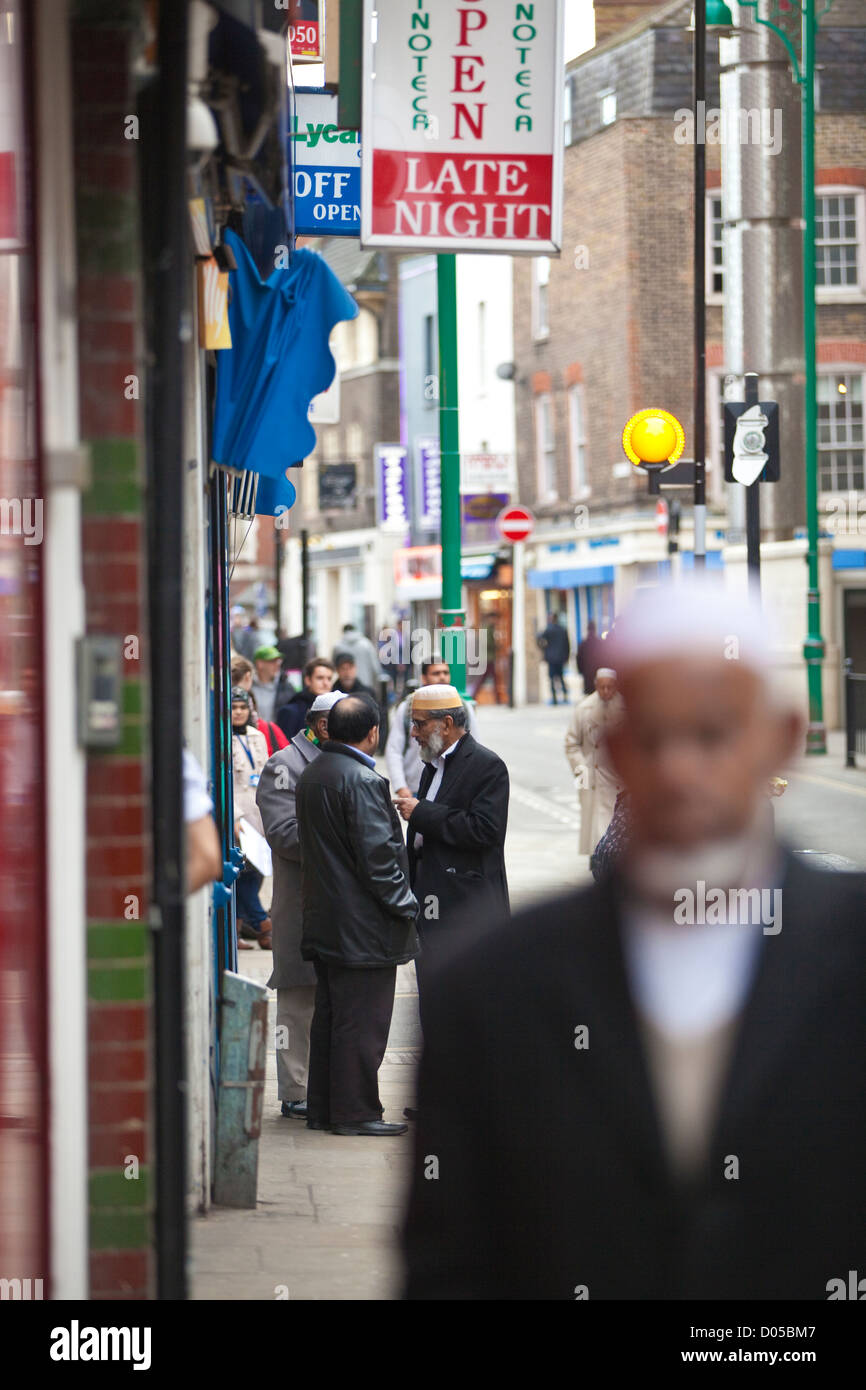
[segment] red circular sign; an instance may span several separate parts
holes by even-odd
[[[497,518],[497,528],[505,540],[515,542],[526,540],[533,531],[535,519],[533,514],[528,508],[516,505],[505,508]]]
[[[667,502],[661,498],[656,503],[656,528],[659,534],[664,535],[668,532],[669,516]]]

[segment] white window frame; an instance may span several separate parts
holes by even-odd
[[[550,334],[550,311],[549,292],[551,259],[547,256],[538,256],[533,259],[532,266],[532,332],[534,341],[546,340]],[[545,311],[543,317],[540,310],[543,302]],[[541,289],[545,289],[545,296],[541,295]]]
[[[724,278],[725,274],[724,255],[724,247],[721,267],[722,281],[722,291],[714,290],[713,281],[714,269],[713,254],[714,246],[718,244],[713,240],[713,206],[715,202],[721,203],[721,190],[712,190],[707,195],[706,203],[705,236],[706,247],[705,258],[705,297],[707,303],[716,304],[724,304]]]
[[[816,286],[816,299],[817,303],[866,302],[866,190],[852,185],[816,185],[816,199],[835,196],[844,197],[853,197],[855,201],[856,235],[857,239],[857,281],[855,285],[835,286]]]
[[[568,413],[571,493],[574,500],[578,501],[587,498],[591,492],[588,480],[587,445],[586,438],[586,401],[583,383],[574,383],[567,389]]]
[[[864,408],[866,408],[866,366],[862,363],[834,363],[831,365],[819,364],[817,374],[819,378],[835,378],[843,376],[859,376],[861,380],[861,395]],[[821,481],[821,463],[822,451],[820,441],[816,441],[817,461],[817,481],[819,496],[824,506],[829,498],[847,498],[850,491],[860,492],[864,489],[852,489],[846,486],[841,489],[834,488],[824,491]],[[866,456],[866,438],[861,445]],[[864,459],[864,471],[866,471],[866,459]],[[816,417],[816,430],[819,423]],[[836,447],[845,448],[844,444]],[[852,449],[858,447],[852,444]],[[863,482],[866,484],[866,475]]]
[[[568,147],[573,143],[574,121],[574,82],[570,75],[565,79],[563,99],[563,138],[564,146]]]
[[[615,88],[608,88],[598,93],[599,111],[599,117],[600,125],[604,128],[615,123],[617,116],[617,93]]]
[[[556,451],[554,405],[551,393],[546,392],[537,394],[534,400],[534,422],[537,484],[539,502],[545,503],[557,500],[558,492],[556,477]],[[545,438],[543,432],[545,416],[548,422],[549,429]]]

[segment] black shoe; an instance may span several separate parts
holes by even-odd
[[[307,1129],[321,1131],[331,1131],[331,1124],[318,1120],[312,1120],[308,1118],[306,1122]]]
[[[307,1102],[305,1101],[285,1102],[281,1102],[281,1115],[284,1117],[294,1117],[307,1118]]]
[[[334,1135],[351,1136],[359,1136],[363,1135],[381,1137],[399,1135],[408,1132],[408,1124],[392,1124],[381,1121],[370,1121],[354,1125],[333,1125],[333,1131]]]
[[[407,1120],[416,1121],[419,1117],[419,1112],[417,1108],[405,1107],[403,1111],[403,1115]]]

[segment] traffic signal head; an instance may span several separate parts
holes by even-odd
[[[684,431],[678,420],[668,412],[657,408],[650,408],[641,411],[632,416],[625,426],[622,437],[622,443],[625,454],[635,466],[655,468],[663,467],[674,462],[681,456],[685,441]]]

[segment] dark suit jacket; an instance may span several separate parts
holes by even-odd
[[[827,1299],[827,1281],[866,1269],[866,1006],[866,876],[816,871],[787,856],[782,891],[782,930],[765,937],[717,1113],[706,1170],[689,1186],[675,1180],[666,1157],[622,952],[618,885],[615,878],[527,911],[452,961],[428,995],[413,1181],[406,1232],[410,1299],[574,1299],[583,1285],[591,1299]],[[588,1049],[574,1047],[575,1028],[588,1026]],[[739,1178],[724,1177],[729,1155],[739,1159]],[[424,1176],[431,1156],[438,1159],[438,1179]]]
[[[504,855],[509,795],[509,777],[505,763],[493,752],[466,733],[446,760],[441,784],[434,802],[423,800],[437,769],[431,764],[424,767],[419,788],[419,802],[409,818],[407,842],[411,881],[420,905],[422,925],[436,925],[425,913],[425,898],[434,895],[438,900],[438,925],[449,926],[468,908],[498,915],[508,912],[508,892]],[[419,831],[424,838],[420,861],[416,854],[415,837]]]

